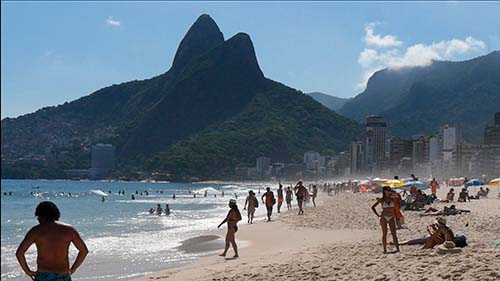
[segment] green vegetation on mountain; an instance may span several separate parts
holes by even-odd
[[[239,114],[219,125],[210,128],[196,135],[188,141],[180,142],[174,145],[167,151],[154,158],[149,164],[151,169],[170,170],[176,170],[176,176],[198,175],[208,179],[213,175],[229,176],[233,173],[233,167],[240,165],[254,166],[256,158],[260,156],[272,157],[273,161],[288,163],[292,162],[301,163],[304,151],[313,150],[329,155],[344,150],[352,139],[360,134],[360,126],[348,119],[338,115],[319,104],[311,98],[281,84],[274,82],[275,88],[267,92],[257,94],[247,106]]]
[[[341,98],[333,96],[319,92],[312,92],[307,94],[308,95],[312,97],[326,107],[334,111],[338,111],[345,103],[349,101],[349,99],[347,98]]]
[[[362,122],[364,117],[371,114],[378,114],[385,117],[393,134],[403,136],[426,133],[431,134],[437,131],[439,127],[445,124],[458,126],[462,131],[465,139],[472,142],[480,142],[486,125],[490,122],[491,118],[500,107],[500,51],[495,51],[487,55],[463,62],[435,61],[429,66],[398,69],[385,69],[377,72],[369,80],[366,90],[345,104],[339,111],[343,115]]]
[[[206,179],[217,179],[233,174],[237,165],[254,164],[256,157],[262,155],[271,156],[274,161],[299,161],[302,154],[309,149],[332,152],[347,149],[349,141],[360,132],[359,124],[330,111],[314,100],[297,91],[265,78],[258,64],[252,42],[247,34],[239,33],[226,41],[214,21],[207,15],[202,15],[192,26],[180,44],[170,70],[153,78],[140,81],[132,81],[104,88],[78,100],[55,107],[44,108],[32,114],[2,120],[2,163],[10,163],[9,169],[2,169],[2,177],[53,177],[60,174],[63,169],[88,168],[88,159],[73,151],[76,146],[87,153],[91,145],[99,142],[110,143],[117,147],[117,170],[114,176],[135,171],[168,171],[180,176],[196,176]],[[31,159],[39,159],[41,154],[48,158],[43,169],[25,169]],[[31,176],[19,173],[19,169],[32,170]]]

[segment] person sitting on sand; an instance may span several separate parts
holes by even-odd
[[[389,186],[383,186],[383,194],[382,198],[378,198],[375,204],[371,208],[374,213],[380,218],[380,222],[382,230],[382,242],[385,255],[387,252],[387,225],[389,225],[394,244],[396,247],[396,252],[400,251],[397,238],[396,231],[396,224],[395,203],[393,198],[391,198],[391,190]],[[379,215],[375,207],[380,204],[382,205],[382,213]]]
[[[459,193],[459,197],[457,201],[460,202],[467,202],[467,200],[470,202],[469,194],[468,193],[467,188],[462,188],[461,192]]]
[[[163,213],[163,209],[161,208],[160,204],[157,204],[156,214],[159,215],[161,215]]]
[[[239,210],[235,199],[230,199],[229,204],[230,209],[226,217],[218,226],[219,229],[221,225],[227,222],[227,232],[225,240],[225,248],[223,252],[219,256],[225,257],[231,243],[235,254],[234,257],[235,258],[239,257],[238,252],[237,245],[235,241],[235,233],[238,231],[237,222],[242,219],[241,214]]]
[[[299,210],[298,215],[300,215],[304,214],[303,208],[303,204],[305,197],[307,193],[307,189],[303,186],[302,181],[299,181],[295,187],[296,188],[293,188],[297,190],[295,195],[296,195],[297,202],[299,207]]]
[[[290,210],[292,207],[291,203],[292,201],[292,196],[293,192],[291,190],[291,186],[289,186],[286,191],[286,195],[285,200],[287,205],[287,209]]]
[[[42,201],[36,208],[35,215],[39,221],[38,225],[34,227],[28,232],[18,248],[16,252],[17,259],[23,270],[32,280],[43,281],[49,280],[71,281],[71,276],[83,262],[88,253],[87,247],[77,231],[73,226],[58,221],[60,217],[60,211],[54,203],[49,201]],[[37,251],[37,269],[33,272],[28,265],[25,258],[25,253],[33,243],[36,245]],[[69,264],[68,254],[71,242],[79,252],[71,268]]]
[[[453,241],[454,237],[453,231],[446,224],[447,220],[443,217],[437,217],[435,224],[432,224],[427,227],[427,230],[431,236],[424,245],[423,249],[429,249],[434,248],[434,246],[442,244],[446,241]]]
[[[255,210],[258,204],[258,201],[256,197],[255,198],[255,193],[251,190],[250,190],[245,202],[244,210],[246,210],[247,209],[247,205],[248,203],[248,208],[247,215],[248,213],[248,219],[247,223],[251,224],[254,222],[253,221]]]
[[[441,202],[453,202],[454,200],[455,193],[454,192],[454,188],[450,188],[450,189],[446,196],[446,200],[441,200]]]
[[[263,205],[264,204],[265,204],[267,211],[268,222],[271,221],[271,217],[273,209],[273,206],[275,203],[274,193],[270,190],[270,187],[268,187],[267,186],[266,191],[261,197]],[[265,203],[264,200],[264,196],[265,198]]]

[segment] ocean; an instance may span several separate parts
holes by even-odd
[[[15,251],[29,229],[39,223],[33,213],[39,201],[52,200],[61,210],[61,221],[73,225],[80,233],[90,251],[85,261],[73,276],[73,280],[127,280],[163,269],[179,266],[199,257],[214,252],[196,253],[186,253],[177,249],[181,241],[215,230],[227,213],[229,199],[237,197],[243,220],[239,223],[246,223],[246,211],[242,210],[248,190],[253,189],[257,194],[259,189],[264,192],[266,184],[159,183],[49,180],[1,180],[1,280],[27,280],[15,257]],[[172,212],[170,216],[151,215],[146,211],[156,207],[158,203],[163,209],[168,203]],[[32,269],[35,269],[36,250],[34,245],[27,251],[27,259]],[[70,250],[70,263],[74,262],[77,252],[73,245]],[[257,217],[265,216],[265,208],[261,205],[256,212]],[[125,190],[125,195],[118,194],[118,190]],[[135,200],[131,200],[131,194],[135,195]],[[278,184],[274,184],[271,188],[276,189]],[[203,197],[206,190],[208,197]],[[100,200],[105,195],[105,202]],[[176,200],[171,197],[176,194]],[[199,194],[194,198],[193,193]],[[150,195],[145,195],[146,190]]]

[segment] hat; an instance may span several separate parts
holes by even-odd
[[[438,217],[436,220],[436,223],[438,223],[446,225],[447,221],[446,218],[442,217]]]
[[[451,241],[446,241],[446,242],[436,247],[436,253],[441,254],[448,254],[461,253],[462,251],[462,249],[461,248],[457,248],[455,247],[455,243]]]
[[[230,205],[236,205],[237,203],[238,202],[234,199],[230,199],[229,204]]]

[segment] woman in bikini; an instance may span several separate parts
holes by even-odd
[[[238,231],[237,222],[242,219],[241,214],[237,206],[235,199],[231,199],[229,202],[230,211],[228,213],[225,219],[219,224],[218,228],[227,222],[228,227],[225,242],[225,247],[224,252],[219,255],[225,257],[231,243],[235,254],[234,257],[235,258],[239,257],[238,252],[237,246],[235,240],[235,233]]]
[[[378,198],[376,203],[371,207],[374,213],[380,218],[380,222],[382,229],[382,242],[384,250],[384,253],[387,253],[387,225],[389,225],[394,244],[396,247],[396,252],[400,252],[398,241],[396,234],[396,218],[395,203],[393,198],[391,198],[391,190],[389,186],[383,186],[383,198]],[[375,207],[381,203],[383,209],[381,214],[379,215]]]

